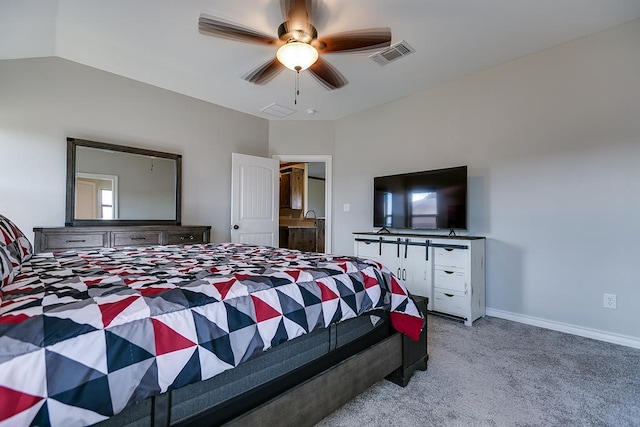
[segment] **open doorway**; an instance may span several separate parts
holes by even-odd
[[[279,161],[281,166],[281,192],[280,196],[281,214],[279,219],[280,241],[280,246],[310,251],[330,253],[332,237],[331,232],[331,173],[332,168],[330,155],[274,155],[273,158]]]

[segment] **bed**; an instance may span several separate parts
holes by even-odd
[[[0,426],[9,425],[150,425],[219,425],[225,423],[247,425],[279,419],[284,422],[317,420],[377,380],[390,374],[402,385],[414,368],[426,369],[424,317],[402,284],[384,267],[370,260],[230,243],[119,248],[30,254],[28,241],[12,242],[5,237],[0,253],[4,266],[0,310]],[[413,340],[424,343],[425,350],[407,366],[404,347]],[[317,405],[302,411],[299,398],[318,392]],[[329,392],[326,388],[350,380],[353,390]]]

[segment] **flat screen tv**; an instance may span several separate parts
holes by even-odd
[[[449,168],[378,177],[374,177],[374,212],[373,217],[374,227],[425,230],[450,229],[467,229],[467,165]]]

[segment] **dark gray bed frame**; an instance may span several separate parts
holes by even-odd
[[[217,426],[312,426],[383,378],[402,386],[407,385],[415,369],[426,370],[428,358],[427,349],[427,331],[426,324],[418,342],[392,330],[386,313],[377,313],[384,320],[363,336],[330,351],[326,354],[263,385],[172,424],[172,391],[148,399],[138,406],[148,414],[144,421],[126,422],[119,414],[107,421],[106,425],[126,425],[133,426],[150,425],[154,427]],[[417,297],[416,303],[422,312],[426,314],[426,299]]]

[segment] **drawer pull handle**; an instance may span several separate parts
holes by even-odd
[[[454,295],[452,294],[444,293],[445,296],[450,297],[454,297]]]
[[[129,238],[131,239],[129,240],[135,240],[137,241],[142,240],[146,240],[146,237],[140,236],[133,236]]]
[[[84,239],[69,239],[71,240],[66,240],[66,243],[84,243],[87,241]]]
[[[194,236],[192,235],[188,235],[190,236],[180,236],[180,240],[184,241],[185,240],[194,240]]]
[[[449,271],[443,270],[444,274],[445,273],[450,275],[455,273],[453,271]]]

